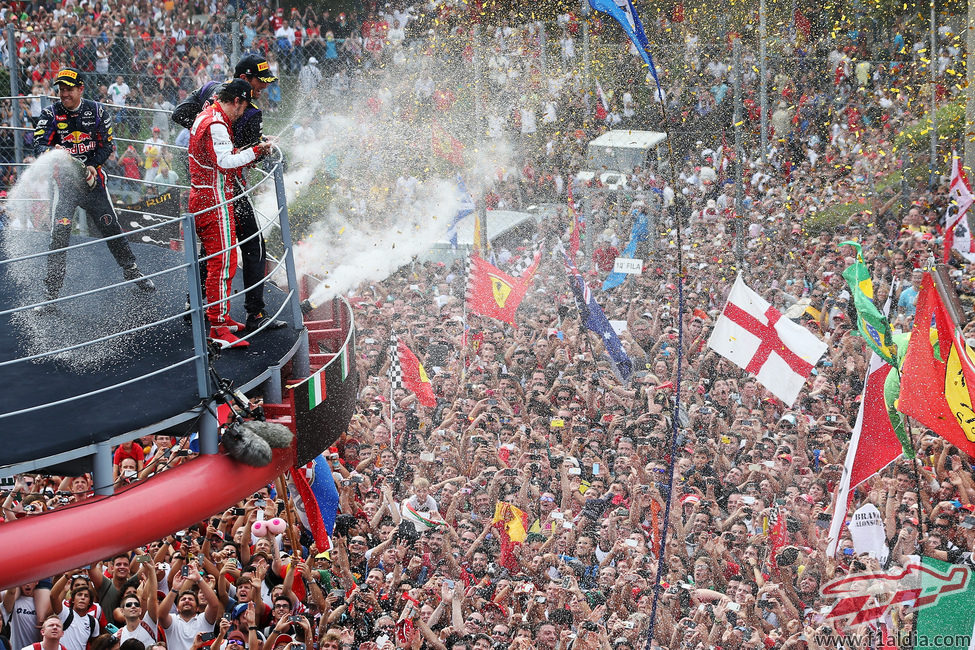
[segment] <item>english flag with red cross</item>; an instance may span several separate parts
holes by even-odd
[[[805,328],[787,318],[746,285],[739,274],[729,296],[728,301],[708,341],[708,346],[736,365],[755,375],[757,380],[775,396],[791,407],[814,367],[827,348],[826,344]]]

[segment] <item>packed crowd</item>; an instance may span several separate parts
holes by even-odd
[[[546,259],[512,329],[465,312],[463,266],[418,263],[355,294],[360,388],[354,420],[329,456],[341,502],[331,551],[320,551],[302,529],[271,538],[252,535],[254,522],[287,513],[289,497],[270,485],[203,524],[97,564],[4,591],[2,644],[17,650],[38,642],[47,650],[168,648],[182,650],[239,645],[251,650],[416,647],[439,648],[637,649],[645,643],[658,582],[654,648],[815,648],[828,601],[818,589],[835,575],[876,566],[844,534],[837,557],[826,557],[825,530],[866,370],[868,352],[852,328],[850,297],[840,274],[853,255],[840,241],[862,241],[880,304],[894,290],[893,328],[910,331],[921,269],[941,253],[936,227],[945,205],[944,189],[884,187],[884,180],[907,167],[904,151],[892,153],[892,136],[921,118],[926,90],[922,33],[905,24],[891,31],[890,44],[871,43],[865,30],[790,48],[811,72],[773,79],[772,144],[765,164],[755,149],[746,158],[746,276],[752,288],[828,342],[830,348],[792,409],[769,396],[751,377],[705,347],[735,272],[732,229],[735,194],[721,137],[691,138],[674,158],[674,206],[662,215],[657,193],[668,180],[658,167],[630,173],[624,196],[574,187],[594,250],[579,261],[609,319],[626,322],[621,337],[636,370],[632,382],[620,382],[598,339],[581,328],[560,260]],[[491,42],[485,119],[490,137],[518,136],[523,159],[485,197],[491,207],[514,206],[528,198],[564,202],[589,139],[612,124],[646,124],[660,109],[637,83],[602,72],[607,105],[583,92],[583,76],[569,64],[560,75],[542,75],[538,26],[510,20],[483,36]],[[872,501],[883,514],[894,564],[915,553],[970,562],[973,477],[969,460],[940,438],[922,430],[918,435],[920,486],[909,461],[899,461],[854,493],[853,507]],[[728,48],[701,48],[692,29],[663,18],[648,27],[683,46],[682,72],[661,65],[668,116],[679,127],[729,105]],[[4,499],[4,519],[32,516],[87,498],[90,478],[22,475]],[[149,478],[194,456],[187,441],[160,436],[121,445],[114,456],[118,485]],[[434,409],[389,386],[387,341],[394,332],[423,360],[438,399]],[[639,211],[650,212],[655,228],[639,250],[646,271],[612,292],[598,289]],[[331,59],[327,36],[330,16],[299,12],[297,19],[324,32],[325,52],[293,49],[280,64],[298,72],[312,58]],[[403,96],[418,96],[435,112],[450,89],[419,66]],[[500,501],[527,513],[525,542],[512,545],[494,516]],[[466,14],[445,4],[440,15],[445,57],[468,46],[451,31]],[[562,60],[577,59],[578,22],[567,14],[558,24]],[[811,231],[819,213],[861,204],[839,227],[819,234]],[[538,226],[537,241],[567,239],[565,207]],[[275,15],[253,7],[244,22],[257,44],[269,34]],[[675,226],[685,229],[683,306],[677,292]],[[157,11],[167,30],[188,30],[190,15],[168,18],[164,8],[135,5],[124,12]],[[394,53],[374,57],[362,85],[385,64],[414,68]],[[754,74],[746,79],[748,129],[757,132]],[[770,554],[772,521],[786,521],[784,548]],[[954,261],[961,294],[972,294],[969,265]],[[948,64],[939,68],[941,101],[954,94]],[[636,69],[634,54],[621,46],[612,55],[619,68]],[[528,254],[535,241],[497,253],[507,263]],[[914,625],[913,612],[902,606],[896,616],[901,633]],[[122,26],[140,44],[139,20],[128,14]],[[883,46],[890,50],[887,64],[869,63]],[[226,46],[207,28],[208,46]]]

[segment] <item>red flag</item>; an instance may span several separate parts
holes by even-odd
[[[901,371],[901,385],[897,409],[914,418],[957,447],[970,457],[975,457],[975,411],[972,391],[975,386],[975,363],[972,359],[971,350],[964,341],[961,328],[953,322],[935,287],[931,274],[925,273],[917,301],[914,326]],[[932,316],[934,320],[939,350],[937,357],[933,347]]]
[[[529,287],[540,257],[532,265],[521,277],[528,279],[515,278],[503,272],[474,254],[472,254],[470,271],[468,277],[466,298],[469,310],[514,325],[515,321],[515,314]]]
[[[432,148],[435,155],[457,165],[463,165],[463,156],[464,146],[462,142],[451,135],[437,120],[432,123]]]
[[[570,222],[570,229],[569,252],[570,257],[574,262],[580,246],[580,223],[578,215],[574,205],[572,190],[572,182],[570,177],[568,185],[568,214]]]
[[[884,394],[884,385],[892,366],[884,362],[876,353],[872,353],[857,419],[853,429],[841,480],[838,486],[833,515],[828,537],[827,556],[835,555],[842,527],[846,517],[852,489],[883,469],[901,455],[903,449],[888,416]]]
[[[811,37],[811,23],[807,17],[797,8],[794,14],[794,23],[797,30],[800,33],[804,36],[804,42],[808,42]]]
[[[414,393],[421,405],[432,408],[436,406],[436,398],[433,392],[432,385],[423,367],[416,356],[403,341],[393,335],[391,345],[391,361],[389,371],[390,380],[394,387],[402,387]]]

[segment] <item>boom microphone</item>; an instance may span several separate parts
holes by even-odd
[[[272,461],[272,450],[268,443],[260,436],[237,423],[233,423],[226,428],[221,440],[225,449],[230,457],[245,464],[256,467],[265,467]]]
[[[272,448],[285,448],[290,446],[293,438],[293,434],[286,426],[276,423],[271,423],[264,421],[246,421],[241,424],[241,428],[245,431],[260,437]]]

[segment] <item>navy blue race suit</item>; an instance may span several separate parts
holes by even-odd
[[[83,99],[76,110],[70,111],[59,101],[42,110],[34,134],[34,152],[37,156],[60,145],[80,164],[56,166],[53,173],[54,190],[51,202],[52,228],[51,250],[63,249],[68,245],[74,212],[80,205],[94,222],[102,237],[121,234],[122,230],[106,187],[106,177],[101,167],[114,151],[111,116],[98,103]],[[48,255],[46,285],[49,299],[57,296],[63,284],[65,275],[66,252],[58,252]],[[107,241],[109,249],[121,268],[130,269],[135,267],[136,261],[128,242],[123,236]],[[94,187],[89,186],[85,179],[85,166],[93,166],[97,171]]]

